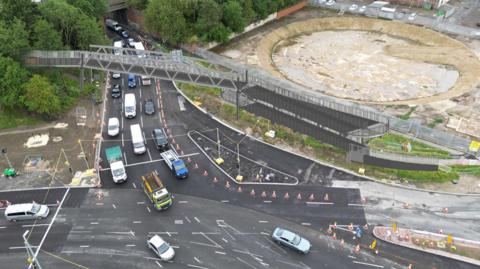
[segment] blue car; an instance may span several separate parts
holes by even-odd
[[[300,253],[305,254],[307,254],[310,250],[311,245],[309,241],[290,231],[277,227],[274,231],[273,230],[272,237],[273,241],[280,244],[295,250]]]
[[[135,88],[136,86],[136,79],[135,75],[131,74],[128,74],[128,87],[131,88]]]

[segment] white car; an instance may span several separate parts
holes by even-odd
[[[119,73],[113,73],[112,76],[112,78],[117,79],[121,77],[121,74]]]
[[[358,5],[354,4],[353,4],[349,7],[349,11],[355,11],[358,7]]]
[[[153,251],[159,256],[161,260],[166,261],[168,261],[174,258],[175,254],[175,252],[171,246],[166,242],[158,235],[155,235],[148,240],[147,239],[147,244],[149,248]]]
[[[109,117],[108,124],[108,135],[112,137],[117,136],[119,133],[120,125],[119,127],[119,122],[118,118],[114,117],[110,118]]]
[[[361,6],[358,11],[361,13],[365,12],[366,8],[366,6]]]
[[[127,43],[128,41],[128,45],[130,48],[134,48],[135,46],[135,40],[132,38],[128,38]]]
[[[409,21],[413,21],[415,19],[416,15],[416,13],[413,13],[409,15],[408,19]]]
[[[326,4],[327,6],[331,6],[335,4],[335,1],[333,0],[328,0]]]

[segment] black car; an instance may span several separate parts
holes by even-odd
[[[155,146],[160,150],[167,150],[168,148],[168,141],[163,129],[159,128],[157,128],[152,130],[152,136]]]
[[[111,95],[113,98],[117,98],[121,97],[121,90],[120,85],[116,84],[114,86],[113,84]]]
[[[129,38],[129,35],[127,31],[125,30],[124,30],[120,32],[120,35],[124,38]]]
[[[145,114],[150,115],[154,114],[155,113],[155,109],[153,100],[151,99],[149,99],[144,101],[144,108],[143,106]]]

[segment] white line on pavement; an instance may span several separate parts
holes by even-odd
[[[196,257],[194,257],[194,260],[198,263],[202,264],[202,262]]]
[[[100,223],[96,222],[92,222],[89,224],[94,225],[98,225]]]
[[[200,220],[196,217],[194,217],[195,220],[199,223],[200,223]]]
[[[147,147],[147,152],[150,159],[150,161],[152,161],[152,157],[150,152],[148,148]],[[146,140],[145,139],[145,141],[146,141]]]
[[[78,247],[82,248],[87,248],[91,246],[88,245],[82,245]]]
[[[257,222],[261,223],[268,223],[270,221],[263,220],[261,220]]]
[[[114,204],[112,204],[113,208],[116,209],[116,205]]]
[[[27,247],[23,246],[17,246],[13,247],[9,247],[9,249],[24,249]],[[39,246],[30,246],[33,248],[37,248]]]
[[[103,203],[96,203],[97,206],[103,206],[105,204]]]
[[[22,225],[22,227],[32,227],[43,226],[47,226],[50,224],[46,223],[44,224],[34,224],[26,225]]]
[[[134,221],[131,223],[136,224],[140,224],[143,222],[141,221]]]
[[[139,201],[141,202],[137,202],[137,205],[142,205],[146,203],[143,201]]]
[[[164,161],[164,160],[160,158],[161,159],[156,159],[151,161],[147,161],[130,164],[127,164],[126,159],[125,160],[125,167],[141,165],[156,162]],[[183,155],[179,155],[180,158],[184,158],[192,156],[193,156],[201,154],[197,152],[195,153],[187,154]],[[103,168],[99,170],[102,171],[110,170],[110,168]],[[125,156],[125,153],[124,154]]]
[[[262,202],[267,203],[272,203],[272,201],[270,200],[265,200]]]
[[[146,208],[149,213],[151,213],[151,210],[148,205]]]
[[[301,225],[305,226],[309,226],[312,224],[310,223],[301,223]]]
[[[0,229],[5,229],[7,227],[5,226],[1,226]]]
[[[125,166],[129,165],[128,164],[125,151],[123,153],[125,162]]]
[[[198,266],[190,264],[187,264],[187,266],[195,268],[204,269],[209,269],[206,267]]]
[[[124,246],[129,247],[134,247],[137,245],[133,244],[127,244]]]
[[[335,203],[329,202],[306,202],[307,205],[332,205]]]
[[[354,256],[348,255],[348,257],[352,259],[356,259],[356,257]]]
[[[135,183],[133,181],[132,183],[133,187],[136,189],[137,188]]]
[[[221,200],[222,203],[228,203],[230,201],[228,200]]]
[[[348,206],[355,206],[362,207],[365,205],[361,204],[355,204],[349,203]]]
[[[185,216],[185,220],[186,219],[188,223],[191,223],[190,217],[189,219],[188,216]]]
[[[182,201],[180,201],[177,203],[183,204],[184,203],[188,203],[188,201],[180,200]]]
[[[164,268],[163,267],[159,262],[157,259],[155,262],[160,268]]]
[[[143,117],[141,114],[140,119],[141,128],[143,129]],[[144,136],[145,138],[145,135]]]
[[[223,255],[227,255],[225,254],[227,253],[219,251],[215,251],[215,253]]]
[[[351,261],[354,263],[364,265],[375,267],[380,268],[384,268],[384,266],[380,265],[373,264],[361,262],[355,261]]]
[[[121,136],[122,148],[124,148],[125,147],[124,142],[124,136],[122,132]],[[123,116],[122,118],[122,123],[123,121]]]

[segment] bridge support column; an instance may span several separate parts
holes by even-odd
[[[241,92],[242,89],[248,85],[248,70],[245,70],[245,79],[246,83],[245,86],[240,88],[236,87],[236,116],[237,122],[239,119],[239,106],[240,108],[239,101],[239,96]]]
[[[84,88],[84,56],[85,55],[81,54],[80,72],[80,91],[82,92]]]

